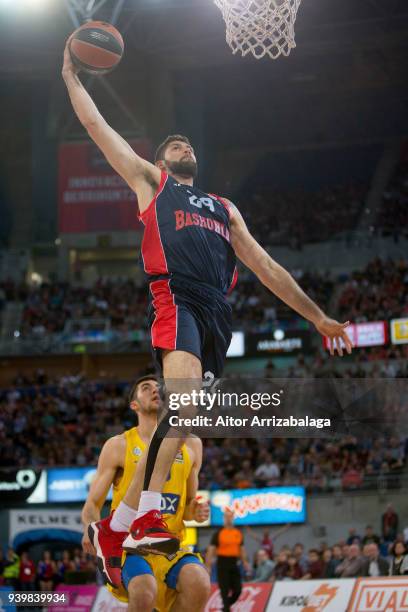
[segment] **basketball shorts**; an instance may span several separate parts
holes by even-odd
[[[119,589],[108,588],[115,597],[123,602],[128,602],[127,588],[130,582],[135,577],[147,574],[154,576],[157,582],[157,597],[155,605],[155,609],[159,612],[170,612],[177,596],[176,586],[181,569],[186,565],[191,564],[204,565],[199,555],[185,550],[180,549],[176,554],[167,556],[154,554],[149,554],[144,556],[138,555],[125,555],[122,570],[122,582],[123,586]]]
[[[204,378],[217,378],[221,376],[232,335],[232,321],[231,308],[220,291],[206,285],[189,280],[171,277],[149,281],[150,301],[148,315],[154,357],[160,370],[162,366],[162,353],[164,349],[185,351],[191,353],[200,359]]]

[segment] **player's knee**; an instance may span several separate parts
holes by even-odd
[[[129,583],[128,588],[128,595],[129,599],[128,610],[131,612],[151,612],[154,608],[157,592],[157,586],[154,577],[149,575],[144,575],[133,578]]]
[[[182,596],[187,600],[196,602],[198,609],[198,604],[202,605],[206,603],[210,595],[211,588],[209,575],[203,566],[196,564],[187,564],[181,569],[177,584],[177,589]]]

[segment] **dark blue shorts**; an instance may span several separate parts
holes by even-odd
[[[149,574],[153,576],[155,575],[151,566],[145,558],[139,555],[127,555],[125,562],[122,568],[122,580],[124,587],[128,590],[129,582],[134,578],[141,575]],[[186,553],[176,560],[174,564],[169,563],[169,568],[165,576],[164,581],[167,586],[172,589],[176,589],[177,581],[182,567],[187,564],[196,564],[202,566],[203,564],[197,555]]]
[[[208,378],[210,373],[216,378],[221,377],[232,334],[232,321],[231,308],[220,291],[196,282],[172,278],[160,278],[150,281],[150,302],[148,315],[151,334],[153,353],[156,361],[161,369],[161,356],[162,350],[180,350],[192,353],[200,359],[203,371],[203,377]]]

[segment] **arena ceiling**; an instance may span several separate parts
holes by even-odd
[[[405,0],[304,0],[299,10],[296,28],[297,47],[289,58],[276,62],[266,59],[256,62],[253,58],[233,56],[225,42],[225,28],[220,12],[211,0],[123,0],[123,7],[118,16],[117,25],[124,37],[126,46],[126,68],[131,71],[133,59],[138,57],[151,58],[179,70],[190,68],[252,65],[256,69],[266,65],[278,78],[282,71],[297,79],[311,79],[310,69],[315,65],[315,55],[335,61],[340,55],[357,53],[372,57],[374,63],[391,55],[395,64],[407,59],[408,35],[408,7]],[[66,4],[79,0],[43,0],[44,7],[39,6],[36,10],[18,10],[19,0],[0,2],[0,78],[54,78],[59,67],[64,40],[74,28]],[[106,0],[95,17],[109,20],[119,0]]]

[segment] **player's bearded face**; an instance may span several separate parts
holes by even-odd
[[[183,156],[180,160],[176,161],[166,160],[166,165],[169,172],[171,174],[180,176],[184,178],[196,178],[197,174],[197,163],[195,159],[190,156]]]

